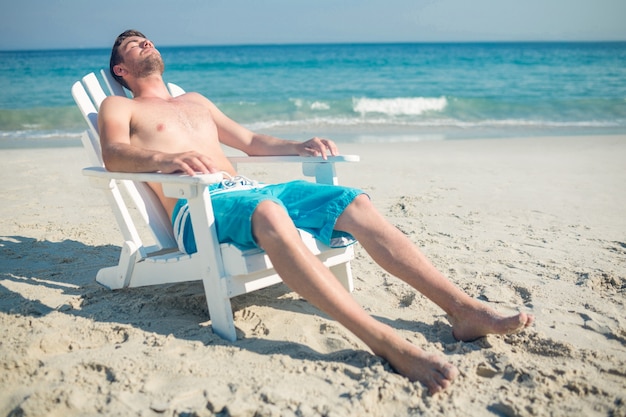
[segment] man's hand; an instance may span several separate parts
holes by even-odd
[[[198,173],[206,174],[219,172],[211,158],[195,151],[190,151],[186,152],[173,154],[162,154],[158,157],[160,170],[163,173],[170,174],[168,173],[182,172],[188,175],[192,176]]]
[[[338,149],[335,143],[331,140],[315,137],[298,145],[298,154],[301,156],[322,156],[323,159],[327,159],[327,155],[329,154],[333,156],[338,154]]]

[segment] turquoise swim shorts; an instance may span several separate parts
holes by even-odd
[[[343,247],[354,243],[354,239],[347,233],[334,230],[335,223],[345,209],[362,191],[358,189],[333,185],[318,184],[307,181],[294,181],[281,184],[261,184],[245,179],[235,183],[210,185],[210,191],[219,243],[231,243],[242,249],[259,247],[253,238],[251,222],[252,215],[258,204],[263,201],[272,201],[284,208],[297,227],[310,233],[323,243],[332,247]],[[181,199],[177,203],[172,216],[172,223],[179,248],[183,253],[191,254],[197,252],[187,200]]]

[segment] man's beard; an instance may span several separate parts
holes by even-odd
[[[140,78],[144,78],[156,73],[160,75],[164,73],[164,63],[159,53],[152,53],[149,55],[135,66],[135,73],[136,77]]]

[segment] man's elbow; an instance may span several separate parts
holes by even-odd
[[[124,171],[120,163],[118,158],[116,158],[114,153],[103,149],[102,154],[102,158],[104,165],[105,169],[112,172],[120,172]]]

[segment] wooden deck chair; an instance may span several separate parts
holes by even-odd
[[[72,95],[89,126],[81,137],[91,165],[83,170],[83,174],[88,176],[92,185],[104,191],[114,213],[123,238],[119,261],[117,265],[101,269],[96,276],[97,282],[111,289],[202,280],[207,301],[213,331],[227,340],[237,340],[230,298],[281,282],[266,254],[261,249],[241,250],[231,244],[219,244],[217,239],[210,196],[207,190],[207,184],[221,181],[221,174],[189,176],[185,175],[150,173],[123,173],[106,171],[102,160],[97,121],[97,112],[106,95],[96,75],[91,72],[71,87]],[[198,251],[191,256],[178,251],[170,220],[155,194],[144,182],[161,182],[166,196],[188,199]],[[233,164],[248,162],[268,162],[275,163],[296,162],[302,164],[304,176],[315,177],[317,182],[337,184],[335,162],[357,162],[359,156],[333,156],[325,160],[315,157],[231,157]],[[340,282],[351,292],[353,287],[350,263],[354,256],[353,247],[329,248],[302,230],[301,237],[310,249],[335,275]],[[141,219],[152,233],[155,244],[147,247],[141,237],[130,210],[133,206],[138,211]],[[126,95],[125,90],[104,69],[100,74],[111,94]],[[176,95],[184,93],[177,85],[168,84],[171,94]]]

